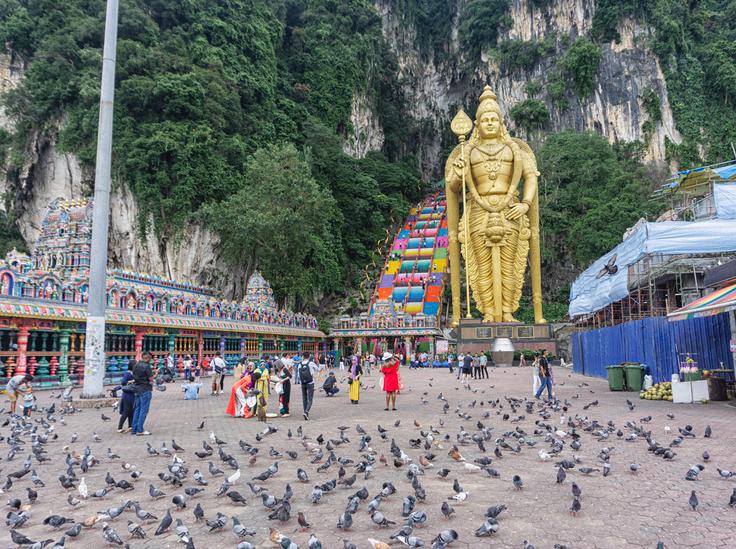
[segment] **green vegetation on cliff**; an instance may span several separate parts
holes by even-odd
[[[368,0],[232,0],[224,3],[205,0],[122,0],[120,12],[116,92],[114,174],[130,185],[141,207],[141,223],[153,215],[158,232],[174,234],[192,220],[202,220],[226,233],[217,213],[222,208],[224,219],[236,219],[229,210],[248,198],[243,192],[269,183],[271,175],[256,166],[276,167],[267,157],[293,162],[293,154],[284,156],[280,143],[291,143],[304,152],[305,180],[314,181],[326,202],[317,227],[300,217],[300,192],[282,194],[278,204],[293,225],[301,228],[305,249],[314,251],[307,263],[326,260],[320,267],[304,266],[310,273],[292,283],[265,253],[255,255],[278,295],[308,299],[307,279],[313,293],[339,291],[366,262],[391,221],[403,218],[410,204],[421,196],[421,182],[412,162],[400,159],[413,130],[403,119],[403,100],[395,73],[396,63],[382,41],[379,17]],[[15,147],[22,151],[35,131],[58,132],[59,147],[75,153],[88,166],[94,162],[104,8],[104,0],[1,0],[0,5],[0,42],[28,65],[23,84],[5,97],[6,111],[17,120]],[[341,139],[353,134],[350,119],[354,93],[362,91],[377,113],[386,134],[384,152],[359,161],[343,153]],[[260,244],[277,248],[278,229]],[[330,257],[325,256],[317,240],[330,244]]]

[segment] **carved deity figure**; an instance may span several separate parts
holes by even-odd
[[[471,137],[465,142],[464,135],[472,126],[466,114],[467,128],[457,133],[461,141],[447,159],[445,171],[448,211],[453,309],[453,325],[459,322],[461,289],[458,265],[461,252],[464,259],[467,278],[477,309],[482,313],[484,322],[517,322],[514,313],[518,310],[524,282],[527,260],[531,259],[531,276],[535,322],[544,323],[541,306],[541,284],[539,238],[538,173],[533,151],[524,141],[510,137],[504,124],[502,112],[490,87],[486,86],[481,96]],[[463,216],[459,219],[460,205],[465,202]]]

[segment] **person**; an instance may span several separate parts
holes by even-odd
[[[533,381],[533,394],[536,394],[537,390],[541,384],[541,381],[539,375],[539,364],[540,358],[539,354],[535,353],[534,358],[532,365]]]
[[[121,381],[122,394],[120,399],[119,410],[120,417],[117,432],[120,433],[132,431],[132,423],[134,414],[135,400],[135,389],[133,383],[134,379],[132,371],[136,363],[136,360],[130,360],[127,369],[123,374]],[[128,426],[126,430],[124,424],[127,420]]]
[[[19,374],[10,378],[6,385],[6,390],[10,403],[10,413],[11,415],[16,413],[17,399],[20,394],[24,394],[30,387],[30,383],[33,379],[32,374]]]
[[[519,363],[519,367],[524,367],[526,366],[526,362],[525,353],[522,351],[520,354]]]
[[[205,377],[208,375],[210,364],[210,360],[208,356],[204,356],[202,360],[202,363],[199,369],[202,376]]]
[[[396,395],[399,388],[399,380],[398,376],[399,364],[390,352],[385,352],[382,357],[383,365],[381,372],[384,376],[383,385],[383,389],[386,394],[386,404],[385,411],[389,411],[389,405],[390,403],[393,411],[397,410],[396,405]]]
[[[224,386],[224,381],[226,370],[226,364],[224,360],[221,356],[221,352],[218,350],[211,362],[214,373],[214,377],[212,385],[213,395],[217,395],[222,394]]]
[[[202,386],[201,382],[196,384],[194,376],[190,376],[185,384],[182,386],[185,400],[198,400],[199,391]]]
[[[152,383],[158,374],[158,368],[151,369],[150,362],[153,356],[148,352],[144,352],[142,356],[142,360],[137,362],[133,368],[132,373],[134,382],[135,394],[134,413],[133,418],[132,435],[139,436],[150,435],[151,433],[143,428],[149,409],[152,396]]]
[[[241,357],[237,363],[233,370],[233,381],[234,383],[241,379],[245,371],[246,363],[246,357]]]
[[[165,374],[171,376],[170,382],[172,380],[176,377],[175,361],[173,353],[167,353],[166,358],[166,370]]]
[[[340,389],[336,386],[337,382],[334,372],[330,372],[323,384],[322,388],[325,392],[326,396],[330,397],[338,393]]]
[[[314,380],[320,368],[311,359],[311,355],[307,352],[301,360],[299,360],[297,367],[299,372],[299,376],[301,380],[301,384],[303,407],[303,416],[305,421],[309,421],[309,414],[313,402],[314,390]]]
[[[188,354],[184,357],[183,361],[184,379],[187,380],[191,377],[192,371],[192,356]]]
[[[340,357],[339,362],[339,367],[340,371],[345,371],[345,362],[343,357]]]
[[[36,400],[32,390],[32,387],[29,385],[24,395],[23,400],[23,417],[30,417],[34,405]]]
[[[452,375],[453,372],[454,362],[454,357],[450,352],[447,357],[448,367],[449,371]]]
[[[253,406],[255,403],[255,398],[249,405],[248,398],[248,394],[252,381],[252,372],[254,365],[251,361],[248,365],[242,378],[236,381],[232,386],[230,398],[226,408],[226,413],[233,417],[242,417],[247,418],[253,416]]]
[[[267,412],[268,402],[270,390],[270,378],[269,363],[265,360],[261,360],[258,367],[255,371],[253,376],[254,382],[254,389],[260,392],[264,402],[263,406]],[[261,407],[261,404],[257,405]]]
[[[457,367],[457,379],[460,380],[464,363],[464,354],[460,353],[457,358],[458,362]]]
[[[487,367],[488,362],[488,358],[486,354],[482,353],[479,358],[480,369],[479,373],[481,378],[488,379],[489,375]]]
[[[473,359],[471,353],[466,353],[463,358],[462,369],[462,384],[469,384],[469,376],[471,375]]]
[[[472,369],[472,378],[475,380],[480,378],[480,359],[478,353],[473,354]]]
[[[282,358],[282,366],[277,372],[277,376],[280,381],[281,390],[280,399],[280,408],[279,413],[281,417],[289,417],[290,413],[289,408],[290,400],[291,382],[292,374],[289,366],[285,362]]]
[[[351,360],[351,370],[349,378],[350,382],[349,392],[349,396],[351,403],[358,404],[360,396],[360,379],[363,373],[357,356],[354,355]]]
[[[552,400],[552,384],[551,371],[547,357],[548,352],[546,349],[542,351],[542,355],[539,360],[539,376],[541,384],[535,395],[538,400],[545,387],[547,388],[548,400]]]

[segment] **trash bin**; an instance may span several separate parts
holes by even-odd
[[[608,365],[607,369],[609,388],[612,391],[622,391],[625,389],[624,376],[624,370],[622,365]]]
[[[628,391],[641,391],[643,378],[643,365],[636,363],[625,363],[626,379],[626,386]]]

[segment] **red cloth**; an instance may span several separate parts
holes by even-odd
[[[251,381],[250,375],[247,375],[235,382],[231,389],[231,393],[226,409],[226,413],[231,416],[235,416],[237,401],[236,395],[236,391],[239,387],[243,386],[243,392],[246,392]]]
[[[398,360],[394,359],[393,363],[390,363],[382,367],[381,371],[384,375],[383,390],[386,392],[394,392],[399,390],[399,383],[398,374],[399,364]]]

